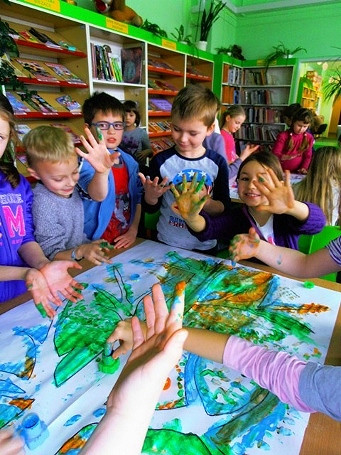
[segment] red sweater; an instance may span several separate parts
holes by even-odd
[[[279,159],[281,163],[283,170],[288,170],[292,172],[296,172],[300,169],[304,169],[308,170],[311,161],[312,155],[312,150],[314,139],[312,135],[308,132],[301,134],[297,134],[293,133],[289,130],[278,133],[276,141],[273,147],[272,151]],[[303,141],[305,134],[308,140],[308,148],[304,151],[299,151],[300,146]],[[290,134],[292,134],[292,138],[294,145],[293,149],[290,151],[288,151],[288,143],[290,138]]]

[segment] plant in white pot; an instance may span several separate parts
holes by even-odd
[[[206,11],[206,8],[204,9],[201,17],[200,28],[200,39],[198,44],[197,42],[197,47],[203,47],[203,45],[200,46],[199,42],[207,44],[208,36],[211,30],[213,25],[219,17],[220,12],[225,8],[225,2],[221,1],[210,0],[209,8]]]

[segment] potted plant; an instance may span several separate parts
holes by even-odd
[[[220,0],[216,2],[213,0],[211,0],[208,10],[204,9],[202,15],[200,25],[200,38],[199,42],[203,42],[207,43],[209,33],[213,25],[218,18],[220,13],[225,6],[225,2]]]
[[[167,38],[167,32],[159,27],[157,24],[149,22],[146,18],[145,20],[141,26],[140,28],[141,28],[152,33],[157,36]]]
[[[218,54],[225,54],[234,58],[241,60],[245,60],[245,58],[242,54],[242,48],[239,46],[235,44],[233,45],[231,45],[227,48],[224,47],[216,48]]]
[[[184,26],[181,24],[179,28],[175,27],[176,33],[171,33],[171,34],[177,42],[181,42],[190,45],[192,45],[191,37],[192,38],[191,34],[189,34],[185,35]]]
[[[341,98],[341,70],[340,68],[336,68],[330,76],[327,83],[323,86],[323,90],[324,96],[326,101],[330,100],[334,98],[334,103],[340,96]]]
[[[281,41],[277,46],[273,46],[274,51],[268,54],[265,58],[266,68],[268,68],[270,64],[276,61],[277,59],[282,58],[289,59],[287,58],[292,58],[293,55],[300,51],[304,51],[307,52],[306,48],[300,47],[296,47],[295,49],[291,50],[285,47],[285,45]]]

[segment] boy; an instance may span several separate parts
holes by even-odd
[[[47,257],[51,260],[66,260],[70,259],[78,261],[84,257],[96,265],[109,261],[104,256],[107,249],[98,241],[90,243],[83,231],[84,227],[84,214],[82,201],[76,188],[79,177],[79,168],[78,157],[75,151],[71,136],[62,129],[51,126],[41,126],[33,129],[25,135],[23,142],[26,149],[29,174],[39,181],[33,190],[34,196],[32,209],[35,227],[35,237]]]
[[[150,166],[150,177],[140,174],[145,191],[144,200],[147,212],[154,212],[160,209],[160,217],[157,225],[158,239],[166,244],[191,250],[211,251],[216,245],[216,240],[200,241],[188,231],[184,220],[176,216],[171,207],[174,202],[174,197],[168,186],[171,182],[177,185],[179,177],[186,175],[187,181],[195,175],[205,183],[204,193],[208,194],[213,187],[212,194],[205,203],[204,210],[214,216],[223,213],[230,206],[229,188],[228,184],[229,180],[228,167],[225,159],[212,150],[206,150],[203,144],[204,139],[213,132],[218,100],[211,90],[198,85],[190,85],[183,88],[174,99],[171,112],[172,134],[175,146],[154,156]]]
[[[103,92],[96,92],[85,101],[82,110],[85,123],[85,128],[89,141],[81,136],[82,143],[88,153],[84,153],[77,148],[77,153],[86,159],[89,152],[95,155],[98,146],[106,146],[111,160],[107,166],[103,166],[102,172],[96,173],[88,161],[85,161],[80,172],[80,178],[79,183],[83,191],[88,194],[93,191],[99,191],[97,201],[83,198],[85,218],[84,222],[86,236],[93,240],[102,238],[114,245],[114,248],[128,248],[136,239],[141,213],[141,200],[142,186],[138,176],[138,165],[134,158],[118,148],[122,139],[124,128],[124,121],[125,111],[122,103],[110,95]],[[97,137],[98,142],[95,141],[93,136]]]

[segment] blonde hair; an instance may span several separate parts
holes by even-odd
[[[28,166],[34,166],[35,163],[39,161],[50,161],[55,162],[68,161],[72,156],[76,155],[71,135],[60,128],[51,126],[40,126],[31,130],[24,136],[23,143],[26,150]]]
[[[341,192],[341,149],[336,147],[326,146],[318,149],[314,152],[313,157],[306,176],[302,181],[293,186],[293,189],[297,200],[311,202],[319,205],[325,214],[327,220],[327,224],[331,225],[334,206],[333,189],[333,185],[338,184]],[[341,202],[341,197],[339,197],[339,205]],[[341,208],[340,204],[339,209]]]
[[[171,116],[173,119],[177,117],[182,120],[197,119],[203,122],[206,127],[210,127],[215,121],[216,115],[220,105],[219,101],[215,94],[211,90],[200,85],[196,85],[190,84],[179,91],[173,102],[171,112]]]

